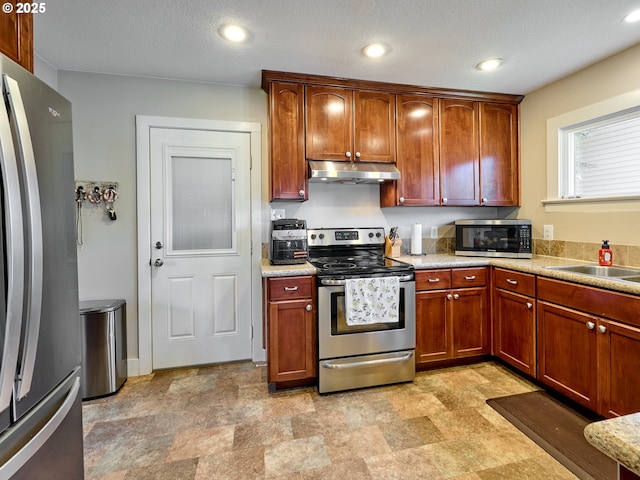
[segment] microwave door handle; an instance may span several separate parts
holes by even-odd
[[[15,135],[18,140],[16,153],[19,158],[24,181],[26,212],[27,218],[25,219],[28,261],[28,282],[26,316],[26,329],[20,369],[17,376],[17,400],[21,399],[29,393],[35,367],[36,353],[40,328],[41,310],[43,290],[43,243],[41,207],[34,152],[27,118],[19,86],[15,80],[5,74],[4,82],[8,91],[8,96]]]
[[[20,339],[23,313],[24,277],[24,244],[22,210],[19,177],[10,124],[7,110],[3,104],[0,108],[0,167],[4,190],[3,201],[5,236],[6,287],[7,291],[5,321],[2,356],[0,366],[0,411],[7,409],[11,402],[20,346]],[[7,94],[3,80],[2,85],[3,101]]]

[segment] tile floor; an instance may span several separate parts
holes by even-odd
[[[489,398],[536,390],[535,386],[515,375],[501,365],[491,362],[419,373],[411,383],[323,395],[310,388],[268,394],[265,367],[244,361],[239,363],[158,372],[147,376],[130,378],[117,395],[83,403],[86,478],[104,480],[267,479],[431,479],[485,480],[504,479],[573,479],[577,478],[484,403]]]

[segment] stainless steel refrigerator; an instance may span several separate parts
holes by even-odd
[[[1,255],[0,264],[0,324],[0,479],[83,479],[83,444],[80,385],[81,341],[76,254],[71,104],[47,85],[4,56],[0,56],[0,67],[3,101],[0,111],[0,198],[2,217],[0,224]]]

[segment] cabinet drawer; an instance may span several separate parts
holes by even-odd
[[[439,270],[425,270],[417,271],[415,275],[416,283],[416,291],[435,290],[450,288],[451,284],[451,269],[441,269]]]
[[[268,278],[268,301],[289,300],[307,298],[312,298],[315,285],[314,281],[315,277],[311,276],[304,276],[300,277],[292,277]]]
[[[638,315],[640,308],[640,297],[633,295],[580,285],[544,277],[538,276],[537,281],[537,299],[543,300],[575,309],[597,316],[623,322],[635,326],[640,326],[640,319]]]
[[[487,271],[486,267],[481,267],[479,268],[457,268],[452,270],[452,284],[453,288],[475,287],[487,285]]]
[[[495,287],[502,289],[520,293],[529,296],[535,296],[535,277],[534,275],[497,268],[494,271]]]

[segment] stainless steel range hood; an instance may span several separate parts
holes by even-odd
[[[309,182],[324,182],[331,183],[360,184],[364,183],[373,184],[387,181],[400,179],[400,172],[393,164],[372,162],[346,162],[309,160],[308,162],[310,171]]]

